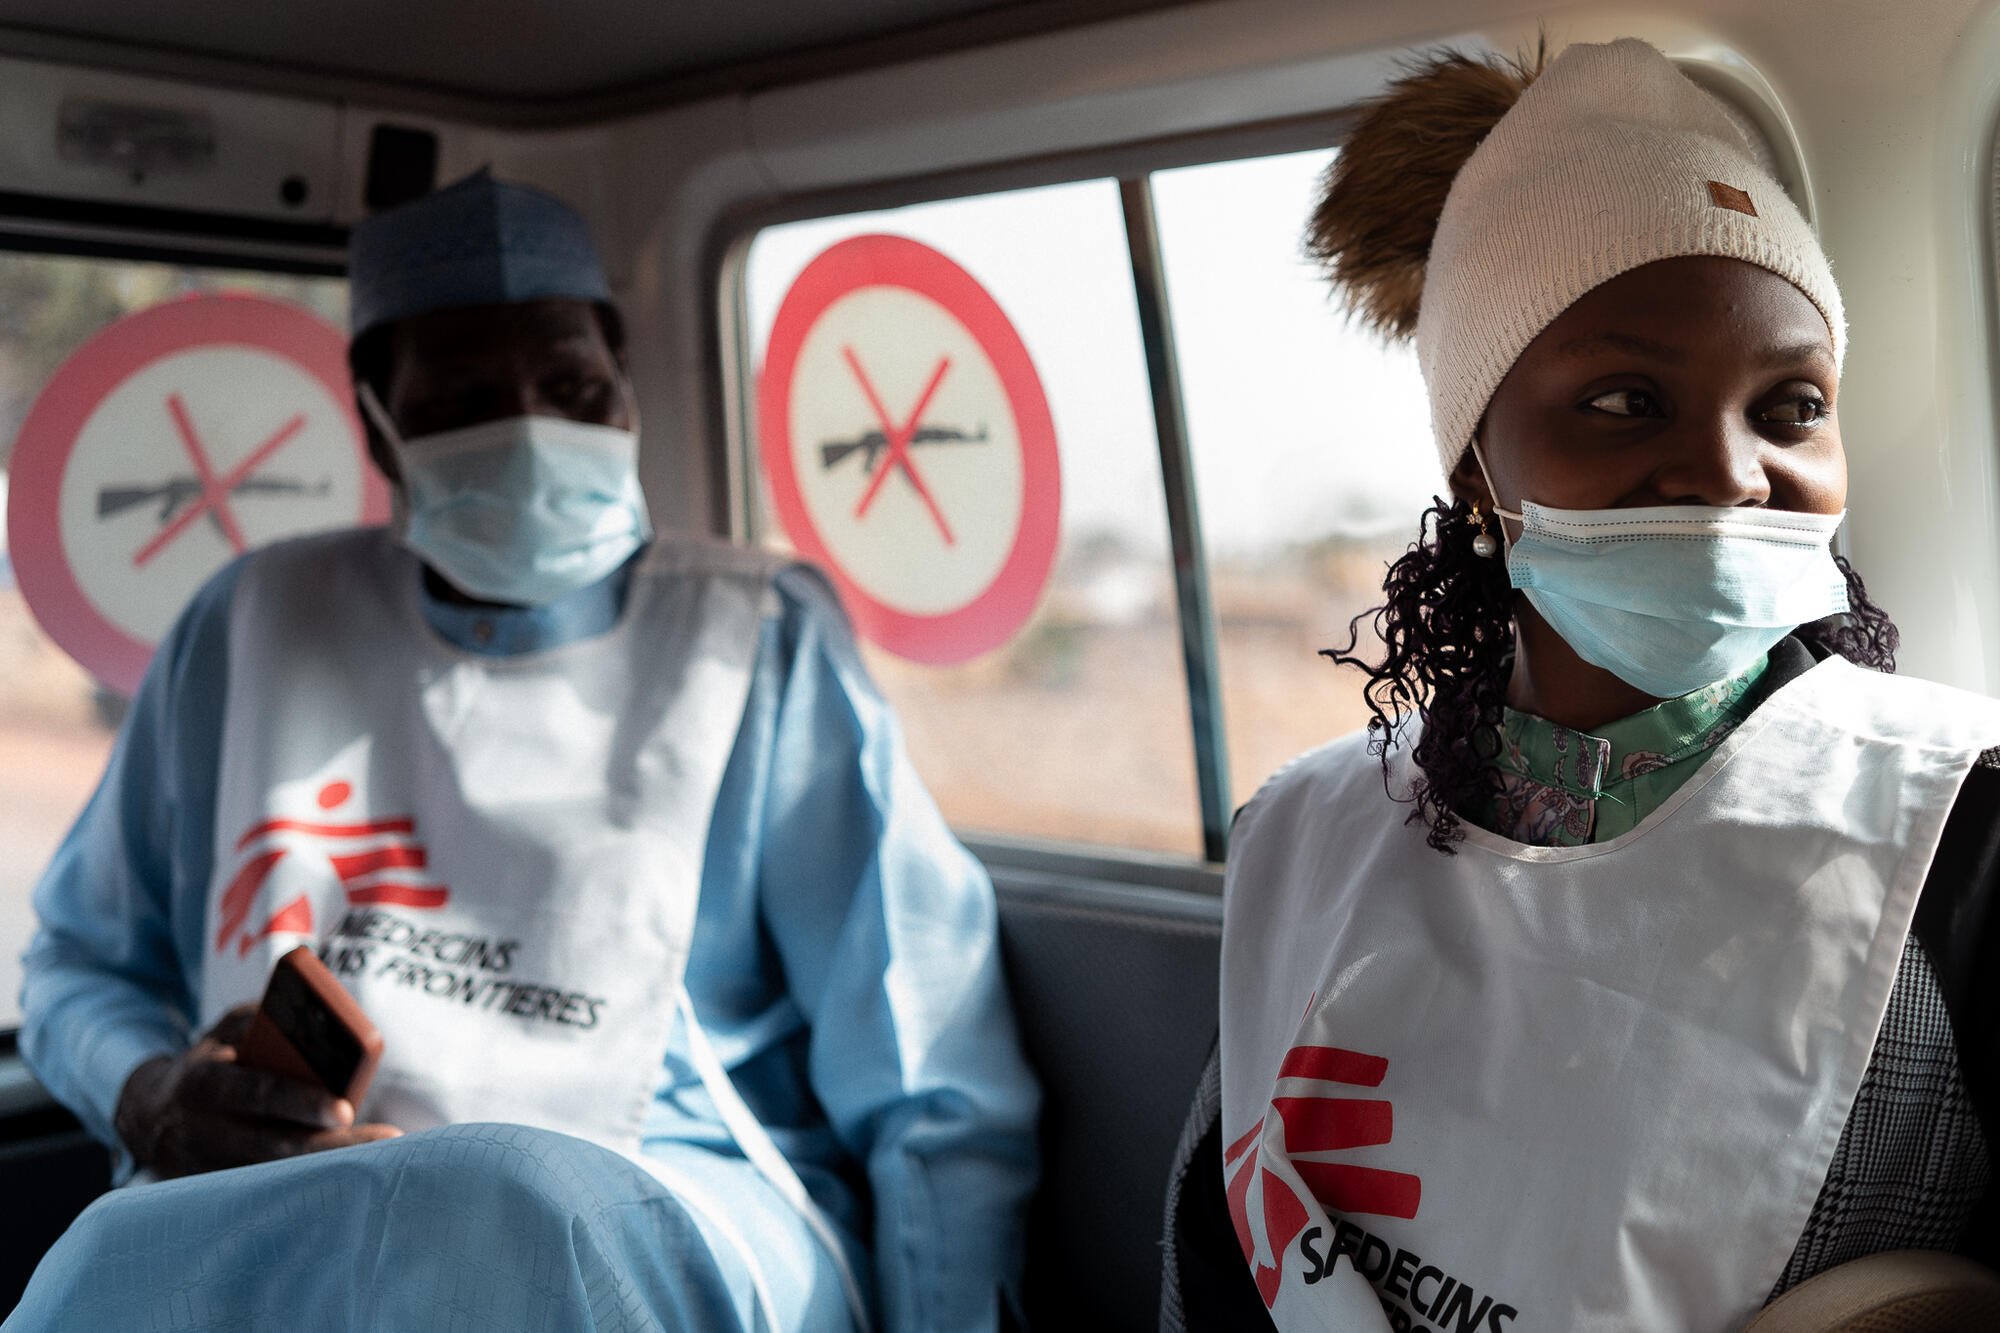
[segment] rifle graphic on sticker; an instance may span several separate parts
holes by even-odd
[[[99,490],[96,513],[99,519],[111,518],[137,507],[158,504],[157,522],[162,526],[169,524],[184,508],[202,495],[203,487],[199,479],[191,475],[171,478],[161,485],[107,486]],[[230,495],[265,495],[299,497],[324,497],[331,492],[331,480],[323,478],[315,484],[292,478],[253,477],[243,479],[230,489]]]
[[[885,432],[876,428],[850,440],[835,440],[821,443],[822,470],[831,470],[851,455],[860,452],[864,454],[863,467],[864,475],[872,476],[888,443]],[[974,434],[953,427],[922,426],[911,437],[910,446],[952,444],[984,444],[989,440],[987,427],[982,424]]]

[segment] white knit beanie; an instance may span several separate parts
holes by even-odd
[[[1846,331],[1841,298],[1819,241],[1795,204],[1766,171],[1726,111],[1650,45],[1633,38],[1605,44],[1572,46],[1552,60],[1466,161],[1451,184],[1425,269],[1416,337],[1441,465],[1448,476],[1465,452],[1492,395],[1528,344],[1575,301],[1607,280],[1654,261],[1681,256],[1719,256],[1748,261],[1788,279],[1820,309],[1831,332],[1836,362],[1845,357]]]

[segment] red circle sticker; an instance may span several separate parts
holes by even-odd
[[[904,658],[937,666],[962,662],[1005,643],[1031,614],[1049,577],[1060,528],[1061,478],[1055,431],[1044,391],[1023,342],[993,297],[954,260],[912,239],[866,234],[831,245],[807,266],[784,296],[770,336],[758,389],[761,459],[777,514],[798,552],[827,568],[863,635]]]
[[[20,430],[9,469],[8,545],[21,593],[45,633],[108,687],[134,693],[155,647],[192,594],[233,556],[276,539],[326,529],[387,521],[390,506],[387,486],[368,460],[364,435],[354,411],[342,332],[305,309],[263,297],[231,294],[188,297],[148,308],[101,329],[58,369],[36,400]]]

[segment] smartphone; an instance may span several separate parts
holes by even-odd
[[[383,1038],[356,1001],[308,946],[301,945],[278,959],[259,1007],[237,1049],[240,1063],[313,1083],[359,1107],[384,1051]]]

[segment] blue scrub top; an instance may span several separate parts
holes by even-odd
[[[1035,1180],[1038,1091],[1021,1055],[1001,980],[994,899],[985,872],[954,838],[905,757],[893,714],[865,673],[838,605],[818,574],[796,566],[775,577],[778,608],[764,625],[743,720],[716,802],[686,983],[700,1020],[737,1087],[830,1217],[851,1236],[872,1239],[879,1313],[888,1329],[991,1328],[997,1289],[1017,1281],[1024,1209]],[[129,1166],[111,1126],[117,1096],[136,1064],[192,1042],[214,849],[213,822],[228,674],[229,609],[244,562],[236,562],[200,590],[156,654],[98,788],[35,891],[41,926],[24,960],[22,1052],[41,1081]],[[544,608],[471,608],[423,595],[428,622],[462,650],[500,656],[544,650],[601,633],[617,621],[631,575],[631,565]],[[684,1030],[674,1035],[644,1135],[649,1152],[687,1143],[739,1155],[689,1061]]]

